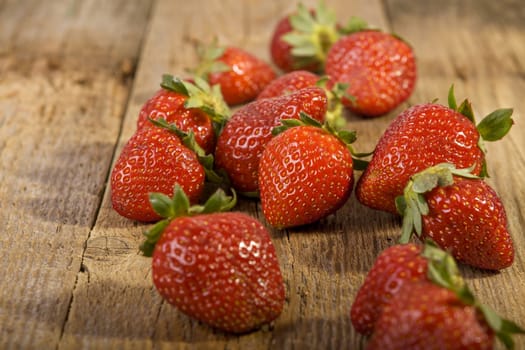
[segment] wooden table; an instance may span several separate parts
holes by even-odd
[[[221,43],[240,46],[269,61],[269,35],[278,19],[296,6],[291,2],[276,0],[185,0],[106,0],[70,1],[0,0],[0,290],[0,349],[45,349],[112,348],[116,349],[207,348],[249,349],[361,349],[366,340],[355,333],[349,320],[349,310],[358,287],[380,251],[396,242],[401,226],[397,217],[361,206],[353,196],[339,212],[317,224],[299,230],[271,231],[286,282],[287,301],[283,312],[272,327],[241,336],[226,335],[191,320],[163,302],[152,285],[150,261],[137,252],[145,226],[119,217],[111,208],[107,183],[113,160],[134,130],[139,107],[158,89],[162,72],[184,75],[184,68],[195,65],[194,41],[208,41],[216,35]],[[514,265],[498,274],[462,268],[474,292],[503,315],[525,325],[525,132],[522,126],[525,107],[525,8],[521,0],[492,1],[326,0],[342,21],[357,14],[376,26],[394,31],[412,44],[418,57],[419,79],[409,105],[439,99],[445,104],[448,87],[454,82],[458,99],[470,97],[478,118],[499,107],[514,107],[515,126],[504,140],[489,145],[488,162],[492,170],[489,182],[497,191],[505,204],[517,252]],[[405,105],[389,115],[371,121],[348,115],[348,126],[358,131],[358,150],[371,150],[386,127]],[[243,199],[237,208],[264,220],[258,203]],[[525,336],[517,337],[517,349],[525,349]]]

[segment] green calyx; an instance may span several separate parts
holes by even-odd
[[[222,188],[215,191],[203,205],[198,205],[190,206],[190,202],[180,185],[176,184],[174,188],[173,196],[171,197],[161,193],[149,193],[149,199],[150,203],[155,212],[160,215],[163,219],[155,224],[152,228],[144,232],[145,240],[139,248],[145,256],[151,256],[153,252],[156,243],[165,229],[173,219],[180,217],[197,215],[218,212],[230,211],[237,203],[236,193],[232,190],[233,195],[231,197],[226,195]]]
[[[325,118],[327,122],[335,129],[343,129],[346,125],[346,120],[344,116],[344,106],[342,102],[345,98],[355,103],[355,97],[349,94],[348,91],[349,84],[337,82],[330,90],[328,87],[329,78],[327,76],[323,76],[316,83],[317,86],[324,89],[327,96],[328,104],[327,112]]]
[[[216,37],[209,46],[199,45],[197,47],[197,55],[199,59],[199,63],[195,69],[187,70],[194,75],[199,77],[207,81],[209,74],[216,73],[227,72],[232,70],[232,67],[223,62],[219,60],[225,52],[225,48],[218,45]]]
[[[194,108],[200,109],[210,117],[214,124],[216,133],[219,133],[225,123],[231,117],[231,112],[222,95],[219,85],[210,86],[207,81],[198,76],[194,77],[195,84],[168,74],[163,74],[161,87],[165,89],[179,93],[187,97],[184,106],[189,109]]]
[[[291,53],[296,60],[297,65],[296,69],[314,64],[318,64],[323,67],[328,52],[332,45],[340,38],[340,34],[337,28],[337,23],[335,13],[327,8],[322,0],[320,1],[315,9],[311,11],[300,3],[295,14],[288,16],[292,29],[281,38],[291,46]]]
[[[357,158],[367,157],[372,153],[356,153],[351,145],[357,140],[357,136],[355,131],[334,128],[329,122],[322,123],[312,118],[306,113],[300,111],[300,119],[281,119],[281,125],[277,126],[272,129],[272,135],[275,136],[291,128],[301,126],[311,126],[319,128],[334,136],[344,143],[352,155],[354,169],[359,170],[363,170],[368,164],[368,162]]]
[[[511,117],[513,113],[513,109],[507,108],[498,109],[486,115],[476,127],[480,135],[478,143],[479,148],[486,154],[485,141],[490,142],[496,141],[502,139],[510,130],[514,122]],[[458,107],[454,92],[454,85],[451,85],[448,95],[448,104],[450,108],[460,113],[469,119],[473,124],[477,124],[475,118],[471,103],[466,98]],[[482,169],[481,177],[489,177],[485,160]]]
[[[444,187],[454,184],[454,175],[466,178],[479,178],[472,174],[473,167],[465,169],[456,169],[454,165],[447,163],[443,163],[430,167],[412,176],[405,188],[403,194],[396,198],[396,207],[399,213],[403,216],[402,233],[399,243],[408,243],[414,232],[419,236],[422,234],[422,216],[428,214],[429,210],[424,194],[432,190],[437,187]]]
[[[437,285],[452,291],[464,304],[474,307],[481,312],[487,323],[507,349],[514,349],[514,342],[512,338],[512,334],[525,334],[525,330],[512,321],[501,318],[493,309],[486,305],[480,303],[470,289],[461,275],[454,259],[449,253],[442,250],[432,241],[427,240],[423,249],[422,256],[426,258],[428,262],[428,271],[427,275],[428,279]]]
[[[168,130],[178,136],[183,144],[189,149],[195,153],[199,162],[203,167],[206,177],[208,181],[217,184],[223,183],[226,180],[214,170],[214,156],[211,154],[206,154],[196,141],[194,132],[191,130],[187,132],[180,130],[174,123],[168,123],[164,118],[154,119],[149,118],[150,122],[157,126]]]

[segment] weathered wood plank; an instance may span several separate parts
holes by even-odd
[[[145,1],[51,1],[1,1],[0,6],[0,224],[2,231],[0,238],[0,255],[3,261],[0,270],[0,348],[56,348],[67,316],[72,293],[81,264],[85,242],[94,223],[104,189],[106,178],[118,136],[130,86],[128,77],[136,60],[144,27],[147,22],[149,4]]]

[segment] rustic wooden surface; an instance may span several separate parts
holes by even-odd
[[[240,46],[269,61],[268,40],[276,21],[295,7],[294,2],[258,0],[196,0],[192,1],[94,0],[0,0],[0,229],[0,349],[154,349],[172,348],[283,349],[360,349],[367,341],[355,333],[349,321],[349,310],[355,293],[379,251],[393,244],[400,231],[398,218],[363,207],[353,198],[335,215],[301,230],[271,231],[286,282],[287,301],[283,313],[272,326],[243,336],[226,335],[189,319],[161,300],[151,282],[150,261],[137,252],[144,226],[121,218],[111,208],[107,181],[113,160],[134,130],[139,106],[157,90],[161,73],[181,74],[195,63],[194,41],[208,41],[216,35],[221,43]],[[328,5],[336,9],[340,21],[357,14],[377,26],[394,31],[412,44],[418,57],[419,81],[409,104],[425,102],[438,98],[445,103],[448,87],[454,82],[458,99],[469,97],[479,118],[498,107],[514,107],[515,126],[505,140],[489,145],[490,182],[504,201],[517,251],[514,266],[497,274],[462,268],[474,292],[503,315],[525,325],[525,137],[522,126],[525,107],[525,7],[520,0],[493,1],[469,0],[412,1],[408,0],[326,0]],[[372,149],[385,128],[401,109],[379,119],[367,120],[348,115],[349,126],[358,131],[357,149],[363,151]],[[241,201],[238,208],[264,221],[259,206],[255,201]],[[525,349],[525,336],[517,337],[517,349]]]

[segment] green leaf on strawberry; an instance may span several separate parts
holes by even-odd
[[[177,92],[188,97],[188,98],[185,102],[185,108],[197,108],[209,115],[212,120],[216,125],[216,133],[220,132],[220,129],[226,121],[231,116],[231,112],[223,97],[219,85],[210,86],[205,80],[198,76],[194,77],[195,83],[178,78],[168,74],[163,74],[161,86],[165,89]]]
[[[282,36],[283,41],[291,45],[291,53],[296,59],[299,66],[307,66],[313,64],[318,64],[323,65],[326,59],[326,55],[332,45],[337,41],[340,36],[337,26],[335,13],[326,7],[322,0],[315,9],[311,11],[302,4],[298,5],[297,13],[288,17],[293,31],[287,33]]]
[[[429,260],[428,269],[428,278],[434,283],[455,293],[458,298],[466,305],[472,306],[478,309],[483,315],[486,322],[507,349],[514,349],[514,342],[512,338],[512,334],[525,334],[525,330],[512,321],[501,318],[492,308],[479,302],[462,277],[454,259],[450,254],[442,250],[431,241],[427,241],[422,255]]]
[[[197,205],[191,206],[188,198],[180,186],[177,183],[174,187],[173,195],[171,198],[161,193],[149,193],[150,202],[156,213],[160,215],[164,219],[158,222],[152,227],[144,233],[145,239],[140,248],[144,256],[151,256],[155,246],[163,231],[173,219],[184,216],[190,216],[209,213],[230,211],[237,204],[237,197],[235,191],[232,190],[233,196],[227,196],[223,190],[219,188],[208,199],[203,205]]]
[[[403,221],[402,234],[400,239],[400,243],[408,243],[414,231],[419,236],[421,236],[422,230],[422,215],[427,215],[429,210],[424,194],[437,187],[444,187],[454,183],[453,175],[468,178],[479,178],[471,173],[474,168],[458,169],[452,164],[446,163],[441,163],[416,174],[412,176],[405,188],[402,196],[396,197],[396,206],[400,214],[403,215]]]
[[[504,108],[493,111],[486,116],[475,126],[480,135],[478,145],[485,155],[487,150],[484,144],[485,141],[490,142],[497,141],[503,138],[510,130],[514,122],[511,117],[513,113],[513,109],[509,108]],[[465,99],[458,108],[454,92],[454,85],[451,85],[448,95],[448,103],[450,108],[460,113],[469,119],[474,125],[476,122],[471,102]],[[481,177],[489,177],[485,160],[482,167]]]

